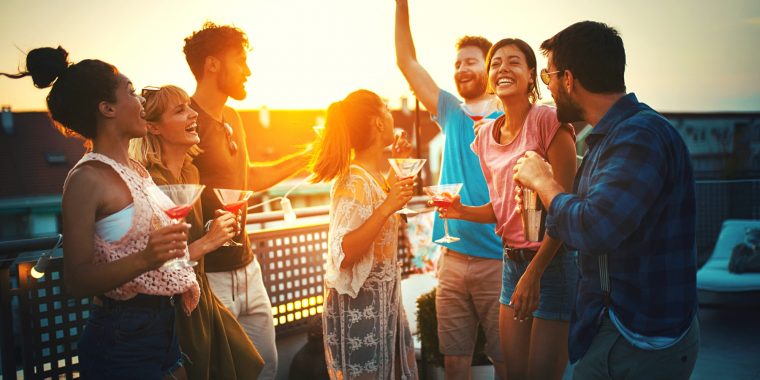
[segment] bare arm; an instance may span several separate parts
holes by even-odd
[[[466,206],[462,204],[459,196],[458,195],[453,198],[451,206],[445,209],[443,208],[438,208],[439,215],[443,218],[459,219],[477,223],[496,223],[497,221],[491,202],[478,206]]]
[[[396,0],[395,33],[395,42],[397,65],[417,97],[431,114],[437,114],[437,105],[440,89],[426,70],[421,66],[416,57],[416,53],[411,33],[407,0]]]
[[[386,199],[372,214],[363,224],[354,230],[344,235],[341,246],[345,257],[341,263],[341,269],[350,268],[359,261],[368,251],[388,218],[392,216],[394,212],[402,208],[411,198],[413,194],[413,178],[408,178],[394,183]]]
[[[84,297],[102,294],[118,287],[145,272],[158,268],[167,260],[183,256],[186,244],[188,224],[176,224],[154,231],[149,238],[148,246],[142,251],[115,261],[103,264],[95,264],[94,256],[95,217],[105,192],[110,190],[103,183],[102,178],[93,167],[82,166],[73,173],[65,187],[62,202],[63,230],[66,241],[64,248],[64,273],[67,290],[73,297]]]
[[[554,257],[562,242],[546,234],[534,259],[530,262],[516,288],[511,301],[516,317],[521,320],[527,318],[538,306],[539,281],[545,270]],[[565,192],[571,189],[576,170],[575,155],[575,145],[571,134],[564,125],[557,132],[549,147],[547,154],[547,160],[554,170],[553,175],[554,182],[559,186],[561,192]]]
[[[307,149],[284,157],[278,160],[269,162],[249,162],[249,170],[250,186],[253,191],[262,191],[269,188],[307,168],[311,154]]]

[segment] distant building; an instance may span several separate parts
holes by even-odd
[[[85,149],[81,140],[66,138],[54,127],[46,112],[12,112],[9,107],[3,107],[1,118],[2,126],[0,130],[0,240],[6,240],[53,235],[61,230],[60,205],[63,183],[68,172],[84,153]]]
[[[8,240],[52,235],[61,231],[60,203],[63,183],[68,172],[85,152],[82,141],[64,137],[55,129],[46,112],[12,112],[9,107],[3,107],[0,120],[0,240]],[[664,113],[680,133],[689,147],[698,179],[723,179],[760,178],[760,112],[741,113]],[[247,142],[252,161],[269,161],[300,150],[316,138],[316,126],[324,122],[324,110],[267,110],[263,115],[256,111],[242,111],[241,116],[247,131]],[[432,161],[423,168],[422,184],[431,184],[437,182],[437,173],[430,171],[439,167],[436,163],[441,157],[429,157],[430,153],[440,154],[440,148],[430,146],[432,142],[441,145],[443,138],[427,112],[421,111],[419,117],[421,128],[419,155]],[[329,185],[302,184],[289,195],[294,207],[313,206],[329,202]],[[406,130],[411,142],[415,142],[414,126],[416,118],[414,111],[397,110],[393,112],[396,127]],[[258,197],[255,202],[283,195],[293,186],[300,183],[304,176],[284,182]],[[579,153],[582,153],[582,126],[576,125],[579,135]],[[268,210],[279,208],[279,202],[273,202]]]

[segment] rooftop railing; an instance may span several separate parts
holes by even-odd
[[[78,378],[77,344],[91,307],[89,298],[74,298],[67,295],[63,281],[63,265],[60,255],[51,260],[43,277],[39,279],[32,278],[31,273],[36,257],[25,256],[29,251],[50,250],[57,241],[57,237],[0,242],[0,355],[3,379],[16,379],[19,365],[25,379],[51,378]],[[328,206],[321,206],[294,210],[303,224],[290,226],[284,224],[282,212],[270,212],[251,215],[247,221],[250,240],[262,268],[263,280],[271,300],[277,334],[289,334],[305,326],[307,319],[320,314],[323,294],[323,265],[327,250]],[[760,219],[760,179],[732,181],[698,181],[697,186],[697,243],[701,257],[712,248],[723,220],[731,218]],[[401,228],[399,236],[398,256],[402,271],[406,275],[415,271],[410,259],[410,247],[405,228]],[[411,204],[418,209],[424,207],[425,197],[416,197]]]

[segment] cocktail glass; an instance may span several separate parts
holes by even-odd
[[[428,186],[422,189],[427,195],[431,196],[434,205],[439,208],[448,209],[452,203],[454,197],[458,195],[463,185],[462,183],[457,183],[455,184],[448,184],[432,186]],[[448,222],[448,218],[443,218],[445,235],[441,238],[434,241],[438,243],[452,243],[460,240],[460,238],[449,235]]]
[[[163,185],[158,187],[164,195],[169,198],[162,201],[159,199],[159,204],[163,211],[170,219],[172,224],[179,224],[189,214],[192,209],[192,205],[198,200],[205,186],[196,184],[177,184],[173,185]],[[172,269],[178,269],[195,266],[197,262],[188,260],[189,252],[186,252],[186,257],[169,260],[162,265]]]
[[[227,211],[236,215],[238,215],[239,211],[245,206],[249,198],[253,195],[253,191],[246,190],[226,189],[215,188],[214,191],[221,203],[223,208]],[[234,236],[233,238],[224,243],[223,246],[242,246],[242,244],[234,240]],[[242,227],[240,231],[244,230]]]
[[[416,176],[426,161],[426,159],[402,158],[390,158],[389,162],[395,173],[400,179],[410,178]],[[404,206],[404,207],[395,213],[408,214],[415,214],[418,212]]]
[[[473,122],[477,122],[490,115],[495,112],[497,108],[495,99],[491,98],[491,99],[468,105],[464,102],[460,103],[460,107],[464,112]]]

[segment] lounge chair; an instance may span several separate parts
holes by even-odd
[[[760,309],[760,273],[749,273],[737,274],[729,272],[728,266],[732,251],[737,244],[744,242],[746,228],[760,228],[760,220],[725,220],[711,256],[705,264],[697,273],[697,286],[700,305],[704,307],[719,306],[735,306],[756,308]]]

